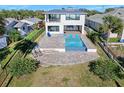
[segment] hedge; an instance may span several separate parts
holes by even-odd
[[[35,30],[33,31],[26,37],[24,39],[33,41],[45,30],[41,29],[43,30]]]
[[[16,52],[16,50],[15,50],[10,54],[2,61],[1,62],[1,67],[4,68],[9,62]]]

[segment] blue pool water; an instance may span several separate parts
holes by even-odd
[[[65,34],[64,38],[65,36],[65,47],[66,51],[86,51],[86,47],[82,40],[78,34],[73,35],[71,34]]]

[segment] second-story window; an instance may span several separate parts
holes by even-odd
[[[66,20],[80,20],[80,15],[76,14],[67,14],[66,16]]]
[[[49,21],[60,21],[60,15],[58,14],[49,14]]]

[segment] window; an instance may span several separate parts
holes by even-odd
[[[48,26],[48,31],[59,31],[59,26]]]
[[[64,30],[67,31],[79,31],[81,26],[79,25],[66,25],[65,27],[64,25]]]
[[[66,20],[80,20],[80,15],[76,14],[70,14],[66,15]]]
[[[49,14],[49,21],[60,21],[60,14]]]
[[[23,30],[25,30],[25,27],[23,27]]]

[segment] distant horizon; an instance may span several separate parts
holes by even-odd
[[[67,8],[71,7],[75,9],[78,9],[83,8],[81,9],[95,10],[102,12],[103,12],[106,10],[104,9],[111,8],[124,7],[124,5],[0,5],[0,10],[4,10],[2,9],[7,10],[35,10],[33,11],[38,10],[45,10],[45,11],[53,9],[58,9]]]

